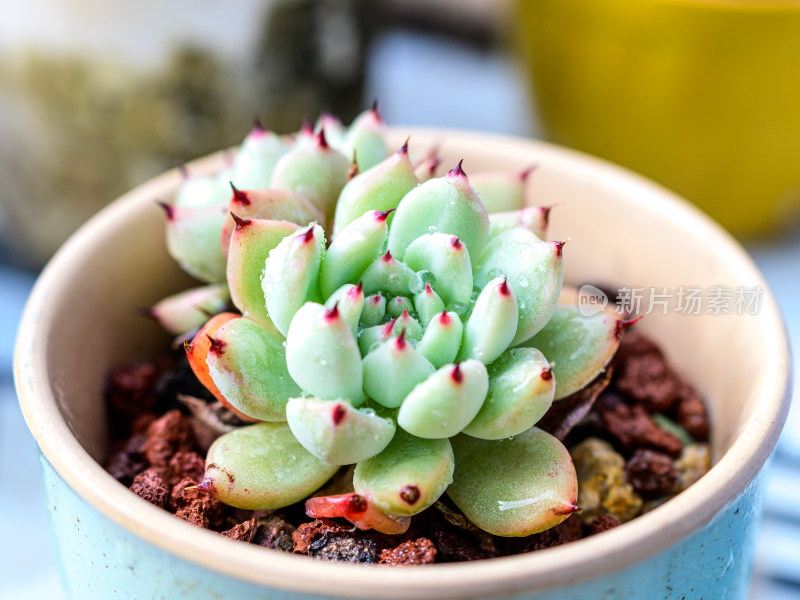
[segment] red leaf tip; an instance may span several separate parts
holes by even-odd
[[[457,165],[452,169],[448,173],[449,176],[454,177],[466,177],[466,174],[462,167],[463,159],[461,159]]]
[[[249,219],[244,219],[232,212],[229,213],[235,222],[235,226],[236,230],[240,230],[244,228],[253,221]]]

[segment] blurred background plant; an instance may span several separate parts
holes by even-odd
[[[328,109],[347,121],[377,97],[387,123],[474,129],[549,139],[622,163],[687,196],[743,237],[760,233],[762,241],[746,241],[780,302],[796,347],[800,342],[800,236],[795,217],[800,197],[800,0],[262,0],[102,2],[98,0],[30,0],[5,7],[0,23],[0,322],[4,335],[0,344],[0,474],[16,486],[0,486],[0,529],[15,541],[0,552],[0,575],[8,598],[62,597],[39,488],[36,451],[17,408],[10,375],[15,325],[37,270],[72,231],[104,205],[137,184],[173,165],[240,142],[255,115],[278,133],[295,129],[298,121]],[[768,516],[754,598],[796,598],[800,593],[800,413],[796,407],[780,443],[767,496]]]

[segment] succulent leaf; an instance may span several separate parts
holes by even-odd
[[[228,505],[247,510],[271,510],[291,505],[312,493],[321,486],[335,473],[338,467],[324,462],[313,456],[297,441],[286,423],[261,423],[239,428],[218,438],[209,449],[206,460],[206,472],[203,480],[198,487]]]
[[[525,184],[534,167],[530,167],[519,173],[511,174],[503,172],[488,172],[475,174],[471,179],[471,184],[478,194],[489,213],[495,213],[520,210],[525,206]]]
[[[342,230],[366,212],[372,210],[385,212],[396,208],[404,196],[418,184],[409,160],[407,151],[405,147],[368,170],[363,170],[346,184],[342,190],[336,206],[333,231],[333,239],[337,238]]]
[[[348,159],[341,153],[328,145],[323,134],[319,134],[315,144],[293,148],[281,157],[275,165],[271,180],[268,187],[289,190],[310,200],[326,217],[331,214],[339,194],[345,184],[349,165]]]
[[[412,270],[417,271],[427,270],[436,277],[436,290],[445,304],[460,303],[465,304],[469,303],[473,288],[472,266],[469,253],[465,245],[456,236],[436,232],[422,235],[413,241],[407,248],[404,261]]]
[[[388,213],[374,210],[365,213],[345,227],[333,240],[328,249],[320,271],[320,284],[323,295],[327,297],[335,290],[346,283],[356,283],[370,264],[381,255],[387,236],[388,229],[387,222]]]
[[[329,113],[322,113],[317,120],[314,127],[314,131],[317,132],[324,130],[326,139],[329,144],[341,151],[347,156],[343,149],[344,139],[348,130],[337,117]]]
[[[620,320],[611,315],[604,313],[587,316],[582,315],[576,305],[561,304],[556,309],[546,326],[533,337],[524,343],[525,346],[539,348],[553,365],[553,370],[556,379],[555,400],[563,398],[581,389],[596,377],[608,364],[618,348],[620,340],[625,330],[633,322]]]
[[[498,536],[517,537],[527,536],[555,526],[577,510],[577,476],[568,451],[557,439],[535,426],[518,435],[500,440],[483,440],[465,435],[458,436],[452,440],[456,461],[453,482],[446,492],[466,517],[483,530]]]
[[[434,291],[429,283],[425,283],[425,288],[414,296],[414,306],[419,318],[421,325],[426,328],[433,318],[444,311],[445,305],[440,296]],[[453,359],[451,359],[444,362],[449,362]]]
[[[392,331],[395,336],[404,335],[406,339],[413,340],[420,340],[423,334],[422,328],[418,321],[413,317],[411,317],[408,311],[404,310],[398,318],[394,319],[394,325]]]
[[[517,211],[489,214],[489,221],[490,227],[489,236],[489,240],[504,232],[518,227],[522,227],[529,230],[540,239],[545,239],[549,218],[549,214],[552,207],[528,207]]]
[[[486,397],[488,389],[488,373],[483,363],[472,358],[461,363],[445,365],[413,389],[404,400],[397,417],[398,425],[414,436],[429,439],[449,438],[463,430],[477,415]]]
[[[230,300],[230,293],[226,284],[218,283],[189,289],[161,300],[149,310],[149,315],[156,319],[161,326],[171,334],[177,335],[189,332],[202,326],[208,321],[209,317],[221,312],[227,307]]]
[[[227,214],[223,206],[182,207],[167,205],[162,205],[167,215],[167,247],[170,254],[185,272],[204,282],[211,283],[224,282],[226,266],[219,243],[224,222]]]
[[[280,136],[257,125],[245,138],[236,155],[231,174],[231,180],[238,188],[250,190],[269,188],[274,167],[280,158],[289,151],[288,147]]]
[[[404,312],[411,313],[414,309],[414,305],[410,298],[403,296],[396,296],[387,302],[387,313],[394,318],[399,318]]]
[[[323,400],[312,397],[290,398],[286,408],[286,415],[289,427],[299,442],[313,455],[329,464],[342,465],[351,464],[368,459],[382,451],[389,443],[394,435],[396,427],[394,421],[377,415],[371,409],[357,409],[345,400]]]
[[[358,342],[361,354],[365,356],[377,348],[381,344],[395,335],[393,331],[396,319],[379,325],[372,326],[361,330],[358,335]]]
[[[261,275],[270,252],[280,244],[283,239],[296,231],[299,226],[284,221],[253,219],[242,219],[236,216],[236,227],[231,236],[227,266],[227,279],[229,283],[232,303],[241,311],[242,315],[251,319],[268,328],[273,328],[274,326],[267,313],[265,297],[261,282]]]
[[[518,310],[516,296],[504,277],[498,277],[489,282],[479,294],[472,311],[464,327],[464,339],[458,358],[462,360],[469,358],[475,358],[488,365],[506,350],[515,336],[518,322]]]
[[[359,114],[348,129],[343,144],[343,151],[346,156],[356,156],[359,170],[363,172],[378,164],[388,156],[388,150],[384,139],[385,124],[375,106]]]
[[[236,220],[232,217],[233,213],[242,219],[260,219],[280,221],[284,221],[301,226],[305,226],[312,222],[324,222],[324,215],[310,201],[290,191],[277,189],[251,190],[241,190],[234,188],[229,204],[229,214],[224,223],[220,242],[224,256],[227,258],[231,235],[236,225]]]
[[[386,313],[386,298],[380,294],[373,294],[366,297],[360,319],[360,325],[363,327],[372,327],[381,324]]]
[[[267,329],[246,318],[232,320],[224,324],[213,334],[206,360],[211,377],[218,390],[232,406],[242,413],[254,419],[273,422],[285,420],[285,406],[289,399],[300,394],[301,390],[289,374],[282,336],[273,329]]]
[[[434,154],[423,159],[414,165],[414,173],[420,183],[430,180],[436,176],[436,172],[442,161],[440,157]]]
[[[429,377],[435,370],[434,366],[406,340],[404,332],[398,337],[390,338],[366,355],[362,362],[363,368],[363,384],[365,393],[377,402],[389,408],[399,407],[408,394],[416,385]]]
[[[452,480],[454,467],[453,452],[448,439],[420,439],[398,429],[389,445],[379,454],[356,465],[353,481],[355,490],[388,515],[409,516],[416,514],[432,505],[443,493]]]
[[[361,279],[365,294],[371,294],[377,292],[382,292],[389,296],[404,295],[409,294],[409,285],[415,274],[406,264],[395,259],[389,251],[382,256],[374,260],[361,275]]]
[[[478,414],[463,431],[465,434],[484,439],[502,439],[517,435],[527,430],[538,422],[551,406],[555,389],[555,383],[551,366],[540,351],[533,348],[514,348],[506,351],[488,367],[489,385],[487,396]]]
[[[287,335],[290,323],[295,313],[305,302],[319,300],[318,285],[318,274],[325,245],[323,229],[316,224],[285,237],[270,253],[265,263],[264,274],[261,284],[268,314],[277,328],[282,334]]]
[[[306,515],[313,518],[345,518],[359,529],[364,530],[372,529],[387,535],[398,535],[406,532],[410,525],[410,517],[398,517],[385,514],[366,498],[357,493],[346,493],[329,496],[312,497],[306,501]]]
[[[224,206],[227,202],[229,198],[228,189],[222,185],[217,177],[209,176],[196,176],[187,174],[172,202],[173,206],[187,208],[211,206]]]
[[[463,324],[456,313],[443,311],[430,320],[421,339],[415,348],[437,368],[441,367],[455,360],[462,343],[463,331]]]
[[[354,335],[356,335],[358,330],[358,326],[364,305],[365,298],[361,287],[350,284],[345,284],[328,297],[324,305],[326,309],[332,310],[335,306]]]
[[[399,260],[403,260],[408,246],[419,237],[427,233],[435,232],[457,236],[466,246],[471,257],[479,256],[488,237],[488,215],[480,199],[472,188],[460,165],[443,177],[432,179],[421,184],[406,194],[398,205],[390,230],[388,248]]]
[[[290,375],[304,391],[323,399],[348,399],[355,407],[363,403],[361,357],[356,339],[336,306],[330,310],[310,301],[298,310],[291,322],[286,341],[286,361]]]
[[[489,280],[499,276],[505,276],[517,299],[518,309],[518,326],[511,345],[517,345],[531,337],[545,326],[555,310],[563,281],[562,242],[543,242],[528,230],[521,228],[515,228],[501,234],[490,240],[479,259],[475,271],[475,281],[478,286],[485,285]]]
[[[213,336],[221,326],[232,320],[241,318],[241,316],[235,313],[226,312],[215,315],[200,329],[190,343],[184,342],[184,346],[190,366],[198,380],[225,406],[240,417],[250,421],[254,420],[239,411],[231,405],[213,381],[207,362],[207,356],[212,344]]]

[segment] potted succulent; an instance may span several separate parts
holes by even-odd
[[[419,184],[401,132],[389,132],[390,143],[401,149],[388,157],[373,111],[368,111],[346,132],[330,120],[322,132],[301,131],[293,142],[255,128],[226,177],[240,183],[229,205],[215,175],[224,169],[219,155],[189,166],[198,177],[182,184],[173,172],[141,187],[90,222],[56,257],[36,287],[20,332],[16,371],[23,409],[45,455],[44,472],[68,586],[75,597],[194,596],[395,597],[578,597],[643,596],[655,585],[691,597],[732,597],[743,592],[749,570],[748,543],[758,511],[759,470],[774,445],[786,410],[787,352],[779,317],[768,292],[760,313],[743,317],[652,318],[645,325],[712,403],[716,465],[701,481],[651,513],[606,534],[542,552],[466,565],[438,565],[407,570],[323,564],[261,551],[182,524],[134,497],[99,468],[105,444],[100,388],[108,367],[144,354],[158,336],[140,323],[132,327],[127,310],[187,287],[165,260],[151,199],[178,196],[164,207],[168,218],[167,249],[186,271],[211,285],[190,294],[215,299],[224,280],[239,313],[214,315],[163,310],[160,320],[177,331],[201,327],[185,349],[197,377],[232,411],[257,422],[223,435],[210,448],[201,490],[242,509],[274,509],[311,495],[342,465],[356,463],[352,492],[314,497],[305,506],[310,515],[348,518],[356,527],[395,533],[444,493],[480,528],[501,535],[526,535],[554,526],[576,509],[575,469],[562,443],[534,426],[553,401],[583,387],[607,365],[628,322],[602,315],[581,320],[580,335],[568,329],[577,307],[557,304],[562,284],[562,243],[541,241],[542,211],[528,209],[489,219],[484,202],[500,204],[521,187],[488,181],[478,199],[461,165],[522,170],[533,162],[541,163],[537,203],[563,202],[553,228],[572,236],[569,278],[674,285],[699,281],[764,287],[761,278],[741,250],[720,230],[667,193],[622,171],[567,151],[528,142],[457,133],[411,132],[422,145],[441,137],[443,157],[456,165],[447,175]],[[270,192],[254,193],[252,158],[274,153]],[[348,183],[346,158],[333,145],[357,152]],[[525,379],[525,398],[503,388]],[[731,364],[747,381],[730,382]],[[680,570],[699,567],[701,575],[683,577]],[[67,351],[74,339],[81,339],[81,352]],[[180,294],[169,299],[173,308],[187,297]],[[764,363],[748,362],[754,348]]]

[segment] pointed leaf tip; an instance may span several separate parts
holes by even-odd
[[[339,302],[337,301],[332,308],[326,311],[324,316],[326,320],[331,321],[339,318],[340,314],[339,307],[338,309]]]
[[[454,177],[466,177],[466,174],[462,167],[463,159],[461,159],[457,165],[452,169],[448,173],[449,176]]]
[[[408,149],[410,138],[410,134],[406,139],[403,145],[399,151],[397,152],[401,155],[407,155],[408,153]]]
[[[229,183],[233,193],[233,201],[239,204],[246,205],[250,205],[251,202],[246,192],[238,189],[231,180]]]
[[[456,384],[461,384],[463,380],[463,375],[460,367],[460,363],[456,363],[453,368],[451,372],[451,377]]]
[[[503,296],[509,296],[510,294],[510,289],[508,285],[507,278],[508,277],[505,277],[499,287],[499,293]]]
[[[519,173],[519,177],[522,182],[526,181],[529,176],[537,169],[539,168],[539,164],[532,164]]]
[[[454,249],[459,250],[463,247],[463,244],[457,236],[452,236],[451,240],[450,241],[451,244]]]
[[[320,128],[320,129],[316,137],[317,146],[323,149],[327,149],[330,147],[326,139],[324,126]]]
[[[439,316],[440,323],[444,326],[450,325],[451,321],[451,317],[450,316],[445,309],[441,312]]]
[[[202,481],[198,484],[194,486],[187,487],[186,489],[198,489],[206,493],[214,495],[216,491],[216,486],[213,480],[208,477],[204,477]]]
[[[397,320],[397,318],[395,318],[383,325],[383,329],[382,333],[385,337],[390,335],[392,332],[395,324]]]
[[[542,370],[540,376],[542,380],[547,381],[551,380],[553,377],[553,372],[552,374],[553,369],[552,364]]]
[[[627,320],[618,320],[615,325],[614,334],[617,339],[620,339],[625,331],[637,323],[644,318],[644,315],[641,315],[635,318]]]
[[[210,344],[209,352],[216,354],[223,354],[225,350],[227,344],[223,341],[216,338],[209,334],[206,334]]]
[[[334,425],[338,425],[343,421],[346,416],[347,412],[344,406],[340,403],[336,403],[333,409],[332,414],[332,420]]]
[[[308,243],[313,239],[314,235],[314,229],[313,224],[308,227],[306,231],[299,236],[299,239],[304,243]]]
[[[240,230],[253,222],[249,219],[244,219],[240,217],[231,211],[230,214],[234,220],[236,225],[235,226],[236,230]]]
[[[382,257],[383,261],[389,263],[387,262],[392,262],[393,258],[392,254],[388,249],[387,251]]]
[[[405,349],[407,344],[406,341],[405,336],[406,332],[404,328],[396,339],[396,346],[398,350],[403,350]]]
[[[155,203],[163,209],[165,213],[167,218],[170,221],[174,219],[175,213],[175,209],[172,205],[160,200],[156,200]]]
[[[382,116],[379,109],[379,103],[377,98],[375,98],[372,104],[370,109],[376,119],[377,120],[382,122],[383,120]]]
[[[384,221],[388,218],[389,214],[390,214],[396,210],[396,208],[394,208],[384,211],[376,211],[376,219],[379,221]]]

